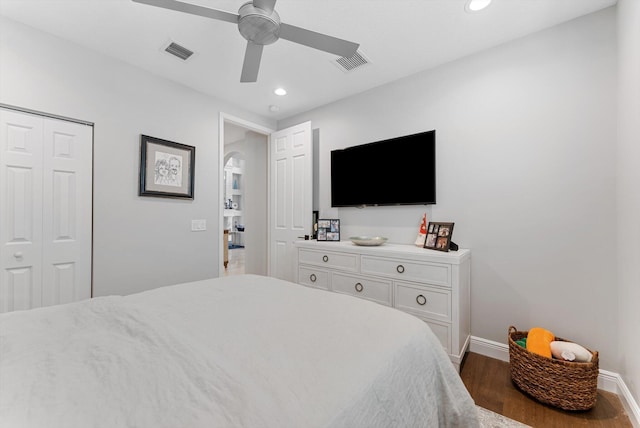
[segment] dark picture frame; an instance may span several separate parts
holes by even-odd
[[[317,241],[340,241],[340,219],[318,219],[317,226]]]
[[[139,196],[147,196],[171,198],[194,199],[194,179],[195,157],[195,147],[141,134],[140,141]]]
[[[319,211],[313,209],[312,214],[312,223],[313,227],[312,232],[312,239],[316,239],[317,237],[318,220],[319,216]]]
[[[450,248],[454,225],[452,222],[429,222],[427,229],[427,233],[424,245],[424,248],[448,252]]]

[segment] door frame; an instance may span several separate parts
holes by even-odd
[[[220,111],[219,118],[219,157],[218,168],[219,172],[218,177],[219,182],[217,199],[218,203],[218,225],[219,247],[218,272],[219,277],[223,276],[224,272],[224,243],[222,241],[224,222],[224,207],[221,202],[224,194],[224,150],[225,144],[224,123],[228,122],[266,136],[267,138],[267,186],[269,186],[270,178],[269,158],[270,154],[271,139],[270,136],[275,130],[235,116]],[[267,246],[270,241],[270,234],[267,230]],[[270,213],[267,211],[267,222],[270,218]],[[266,264],[269,266],[269,256]]]

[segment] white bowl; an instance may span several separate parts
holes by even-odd
[[[362,246],[378,246],[384,244],[387,240],[387,238],[383,237],[376,236],[372,237],[366,236],[356,236],[349,238],[354,244]]]

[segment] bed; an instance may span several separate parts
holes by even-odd
[[[475,405],[441,345],[426,324],[410,315],[369,301],[309,288],[266,276],[240,275],[163,287],[133,295],[101,297],[80,302],[0,315],[0,426],[9,428],[38,427],[109,427],[166,428],[257,427],[294,428],[313,427],[478,427]]]

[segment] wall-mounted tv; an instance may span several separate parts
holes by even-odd
[[[331,207],[355,207],[390,205],[423,205],[436,203],[436,135],[435,130],[423,132],[331,151]]]

